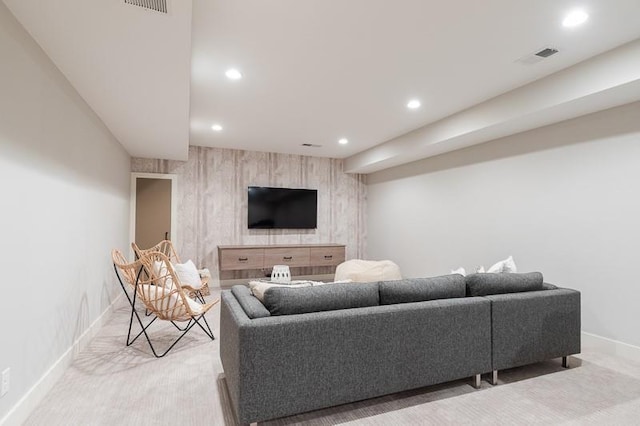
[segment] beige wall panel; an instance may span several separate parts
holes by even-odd
[[[346,244],[346,258],[366,258],[366,184],[364,175],[343,173],[343,160],[325,158],[201,147],[190,147],[188,162],[145,159],[132,159],[132,172],[173,173],[178,175],[178,211],[179,253],[183,259],[192,259],[197,265],[209,268],[214,278],[218,278],[218,245],[267,244],[314,244],[331,243]],[[251,185],[318,189],[318,228],[311,230],[249,230],[247,226],[247,187]],[[331,267],[301,268],[297,274],[331,273]],[[255,276],[255,271],[234,271],[234,278]]]

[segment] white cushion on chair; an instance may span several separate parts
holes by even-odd
[[[197,290],[202,287],[202,283],[200,275],[194,263],[190,259],[188,261],[182,264],[173,264],[174,269],[180,281],[181,285],[187,285]]]
[[[159,310],[162,308],[166,308],[170,309],[179,303],[179,292],[173,292],[170,296],[170,301],[167,307],[161,298],[171,291],[170,289],[148,284],[144,284],[139,287],[142,287],[142,292],[150,298],[149,302]],[[192,312],[197,315],[203,312],[203,305],[196,301],[186,296],[187,303]],[[185,313],[187,308],[183,308]]]
[[[159,279],[158,285],[162,285],[164,287],[168,289],[172,289],[174,287],[172,278],[169,274],[165,261],[153,261],[153,272],[155,276]]]
[[[200,314],[203,310],[203,305],[200,303],[194,300],[189,297],[186,297],[187,302],[191,310],[195,315]]]

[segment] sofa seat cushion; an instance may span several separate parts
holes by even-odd
[[[483,273],[467,275],[465,278],[466,282],[467,296],[484,296],[498,294],[513,293],[544,290],[543,281],[543,275],[539,272],[531,272],[529,273]]]
[[[264,294],[264,305],[272,315],[287,315],[355,308],[374,306],[379,305],[378,282],[374,283],[334,284],[302,288],[280,287],[269,288]]]
[[[231,290],[238,302],[249,318],[253,319],[258,318],[269,317],[270,313],[265,307],[252,293],[246,286],[240,285],[234,285]]]
[[[457,274],[453,275],[447,275],[438,277],[405,279],[397,281],[384,281],[379,283],[380,303],[382,305],[417,302],[439,299],[465,297],[466,293],[465,282],[465,278],[460,275]]]

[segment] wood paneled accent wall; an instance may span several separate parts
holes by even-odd
[[[366,188],[365,175],[343,173],[343,160],[316,157],[191,146],[188,162],[132,158],[132,172],[161,173],[178,174],[178,225],[179,239],[177,248],[182,259],[191,259],[199,266],[210,268],[214,279],[218,278],[217,245],[306,244],[337,243],[346,245],[346,258],[366,258]],[[247,229],[247,186],[265,186],[318,189],[318,228],[311,230],[269,230]],[[327,273],[326,269],[311,268],[298,272],[306,274]],[[253,274],[237,270],[231,278],[242,278]]]

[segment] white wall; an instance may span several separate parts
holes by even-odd
[[[38,381],[107,308],[120,291],[114,280],[109,251],[114,247],[126,249],[128,240],[129,191],[130,157],[0,1],[0,192],[2,199],[0,211],[0,258],[2,262],[0,269],[0,330],[0,370],[11,367],[11,391],[0,399],[0,422]]]
[[[638,268],[640,253],[640,103],[635,103],[369,175],[368,180],[368,250],[370,258],[388,258],[398,262],[405,276],[431,276],[444,274],[462,265],[468,270],[480,265],[488,266],[512,254],[521,271],[541,271],[548,282],[582,291],[583,331],[634,345],[640,345],[640,322]]]

